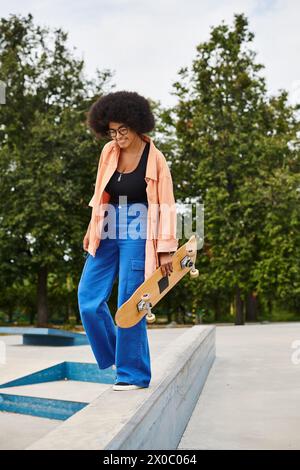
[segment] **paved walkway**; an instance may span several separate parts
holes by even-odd
[[[216,331],[216,358],[197,404],[179,445],[177,449],[300,449],[300,365],[292,362],[292,353],[300,359],[300,322],[295,323],[257,324],[241,326],[217,326]],[[297,349],[292,349],[292,343],[298,340]]]

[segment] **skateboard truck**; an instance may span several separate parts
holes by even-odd
[[[143,294],[140,301],[137,305],[138,311],[142,311],[145,310],[147,311],[146,318],[146,319],[148,323],[152,323],[155,322],[155,314],[152,313],[151,309],[152,305],[150,301],[150,295],[148,294]]]
[[[190,276],[191,278],[195,278],[199,276],[199,272],[198,269],[195,268],[195,265],[190,256],[186,255],[180,262],[182,270],[183,269],[187,267],[190,268]],[[190,252],[192,252],[192,250],[187,250]]]

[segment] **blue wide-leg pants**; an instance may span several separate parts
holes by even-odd
[[[94,257],[88,253],[83,269],[78,287],[78,301],[81,320],[100,370],[116,364],[116,382],[126,382],[148,388],[151,378],[150,354],[147,333],[146,316],[131,328],[122,328],[115,325],[107,303],[109,299],[115,279],[118,277],[118,308],[127,300],[144,280],[146,231],[147,223],[147,203],[132,203],[128,202],[124,204],[110,204],[103,226],[100,244]]]

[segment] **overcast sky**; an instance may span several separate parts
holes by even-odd
[[[255,39],[251,46],[257,51],[257,60],[265,65],[265,73],[269,93],[276,93],[281,87],[289,90],[291,102],[300,101],[300,36],[299,32],[300,2],[296,0],[142,0],[12,0],[8,1],[0,0],[0,17],[8,17],[10,13],[27,15],[31,11],[36,23],[54,28],[61,27],[69,34],[69,48],[77,47],[76,52],[79,58],[84,58],[86,65],[85,74],[93,76],[95,69],[109,69],[115,73],[112,82],[116,84],[114,91],[123,90],[137,91],[148,98],[159,100],[163,106],[173,105],[177,99],[170,94],[173,90],[172,84],[178,79],[178,70],[184,66],[190,67],[196,55],[196,45],[209,39],[210,27],[220,24],[222,20],[232,26],[234,13],[243,13],[248,17],[250,30],[254,32]]]

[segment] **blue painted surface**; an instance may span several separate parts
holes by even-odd
[[[45,398],[15,395],[0,393],[0,411],[13,412],[15,413],[26,414],[52,419],[65,420],[86,406],[89,403],[60,400]]]
[[[116,376],[116,372],[109,367],[105,369],[100,370],[98,364],[88,363],[71,362],[69,361],[64,363],[66,368],[66,376],[71,380],[83,381],[101,383],[109,384],[113,384]]]
[[[48,368],[47,368],[14,380],[8,382],[3,384],[0,384],[0,388],[11,387],[17,386],[34,384],[47,382],[61,380],[64,378],[65,364],[64,362]]]
[[[115,382],[116,372],[110,368],[100,370],[97,364],[65,361],[50,367],[5,383],[0,384],[0,388],[20,386],[68,379],[69,380],[110,384]],[[12,412],[49,418],[65,420],[84,407],[89,403],[77,402],[47,398],[24,396],[14,394],[0,393],[0,411]]]
[[[113,384],[117,372],[113,370],[110,367],[106,369],[100,370],[97,364],[65,361],[50,367],[11,381],[0,384],[0,388],[40,383],[67,379],[72,380],[91,382],[100,383]]]
[[[48,328],[26,327],[0,327],[0,333],[19,334],[25,334],[23,333],[32,334],[47,335],[52,334],[58,336],[73,337],[77,335],[83,336],[82,335],[82,334],[66,330],[53,328]]]
[[[0,327],[0,333],[20,335],[23,335],[23,344],[30,345],[60,346],[64,346],[85,345],[90,344],[86,335],[87,334],[83,334],[61,329],[49,328],[23,327]]]

